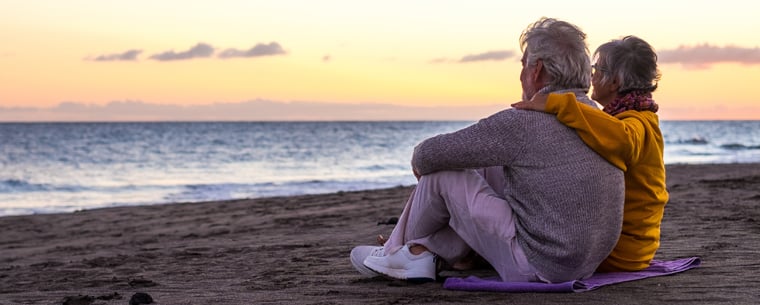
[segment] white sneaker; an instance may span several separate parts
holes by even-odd
[[[383,247],[375,246],[358,246],[353,248],[350,254],[351,263],[355,269],[365,277],[374,277],[380,276],[382,275],[364,266],[363,262],[367,257],[374,256],[382,257],[384,255],[384,251]]]
[[[435,281],[436,277],[436,270],[435,255],[428,251],[415,256],[409,251],[409,247],[405,245],[394,254],[382,256],[372,255],[368,256],[364,261],[364,266],[373,271],[392,278],[416,282],[424,282]]]

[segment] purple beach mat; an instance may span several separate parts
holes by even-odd
[[[444,289],[470,291],[511,292],[583,292],[593,290],[604,286],[647,278],[673,274],[681,272],[697,267],[702,263],[700,257],[690,257],[667,261],[653,260],[648,268],[635,272],[625,272],[595,273],[590,278],[583,280],[577,280],[560,283],[516,282],[502,282],[498,277],[488,278],[481,278],[474,276],[459,278],[454,277],[446,279],[443,285]]]

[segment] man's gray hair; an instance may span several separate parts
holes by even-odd
[[[632,91],[652,92],[656,90],[661,75],[657,66],[657,56],[655,50],[645,41],[635,36],[625,36],[624,38],[610,41],[598,47],[594,54],[598,64],[597,70],[601,72],[600,84],[608,84],[617,79],[619,85],[618,94],[625,94]]]
[[[576,26],[570,23],[551,18],[543,17],[527,27],[520,36],[520,44],[523,54],[527,52],[526,65],[534,65],[538,59],[542,60],[544,68],[550,77],[547,86],[554,90],[582,88],[588,90],[591,78],[591,67],[588,47],[585,42],[586,34]]]

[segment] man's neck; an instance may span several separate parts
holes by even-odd
[[[587,95],[588,90],[583,88],[566,88],[558,89],[552,86],[546,86],[542,88],[536,93],[546,94],[555,93],[567,93],[569,92],[574,93],[578,102],[596,107],[598,107]]]
[[[538,90],[537,93],[546,94],[548,94],[554,92],[561,93],[568,92],[572,92],[578,94],[584,94],[584,95],[588,93],[588,89],[580,88],[557,88],[553,86],[549,85],[547,85]]]

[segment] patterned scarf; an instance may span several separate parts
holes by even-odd
[[[637,91],[633,91],[624,95],[616,97],[613,102],[610,103],[603,108],[603,111],[613,116],[628,110],[645,111],[650,111],[656,113],[658,109],[658,106],[652,98],[651,92]]]

